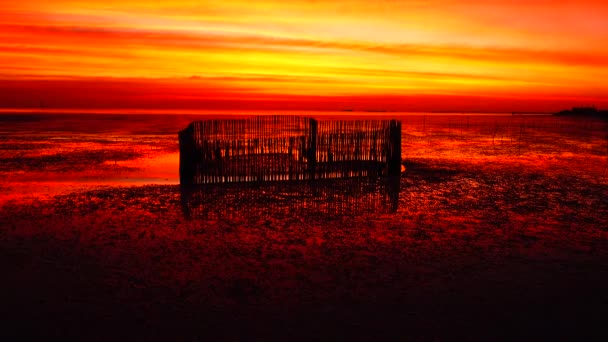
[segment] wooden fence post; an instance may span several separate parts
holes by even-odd
[[[390,139],[390,144],[388,160],[388,176],[395,176],[399,177],[401,172],[401,122],[396,120],[390,120],[390,131],[389,135]]]
[[[309,179],[314,180],[316,177],[316,170],[317,162],[316,158],[318,130],[318,121],[315,119],[310,119],[310,147],[308,153],[308,160],[309,168],[310,172]]]

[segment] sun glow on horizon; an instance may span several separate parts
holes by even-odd
[[[372,3],[361,0],[333,1],[178,1],[109,0],[101,1],[70,0],[46,1],[26,0],[0,5],[0,107],[36,107],[41,102],[53,107],[233,107],[257,105],[281,108],[287,102],[307,108],[338,109],[351,103],[353,107],[404,110],[440,110],[451,105],[456,109],[481,110],[549,110],[568,105],[591,104],[608,105],[608,21],[608,5],[603,1],[564,1],[556,3],[545,0],[519,1],[459,1],[444,0],[380,1]]]

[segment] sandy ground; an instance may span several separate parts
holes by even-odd
[[[145,185],[143,161],[161,157],[154,183],[173,182],[174,135],[150,135],[151,129],[142,130],[142,136],[116,134],[62,135],[62,149],[48,147],[56,132],[39,138],[18,130],[0,139],[0,189],[6,192],[0,204],[0,339],[11,340],[30,337],[92,340],[605,340],[608,336],[604,323],[608,313],[608,167],[605,124],[542,120],[451,117],[435,123],[430,118],[404,119],[404,172],[396,211],[392,213],[383,196],[373,193],[357,192],[341,206],[342,193],[306,200],[275,188],[218,188],[187,198],[176,184]],[[40,194],[24,195],[41,184],[51,189]]]

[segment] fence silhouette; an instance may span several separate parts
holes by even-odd
[[[318,120],[310,118],[284,115],[256,116],[245,119],[209,120],[192,122],[186,129],[179,132],[180,155],[180,182],[182,186],[225,183],[317,180],[337,178],[399,176],[401,169],[401,122],[394,120]]]

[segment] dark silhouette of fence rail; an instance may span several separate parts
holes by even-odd
[[[180,153],[180,181],[183,186],[216,183],[316,180],[335,178],[394,176],[399,176],[401,169],[401,122],[394,120],[328,120],[320,121],[310,118],[294,116],[281,115],[277,116],[257,116],[244,119],[215,120],[195,121],[179,133]]]

